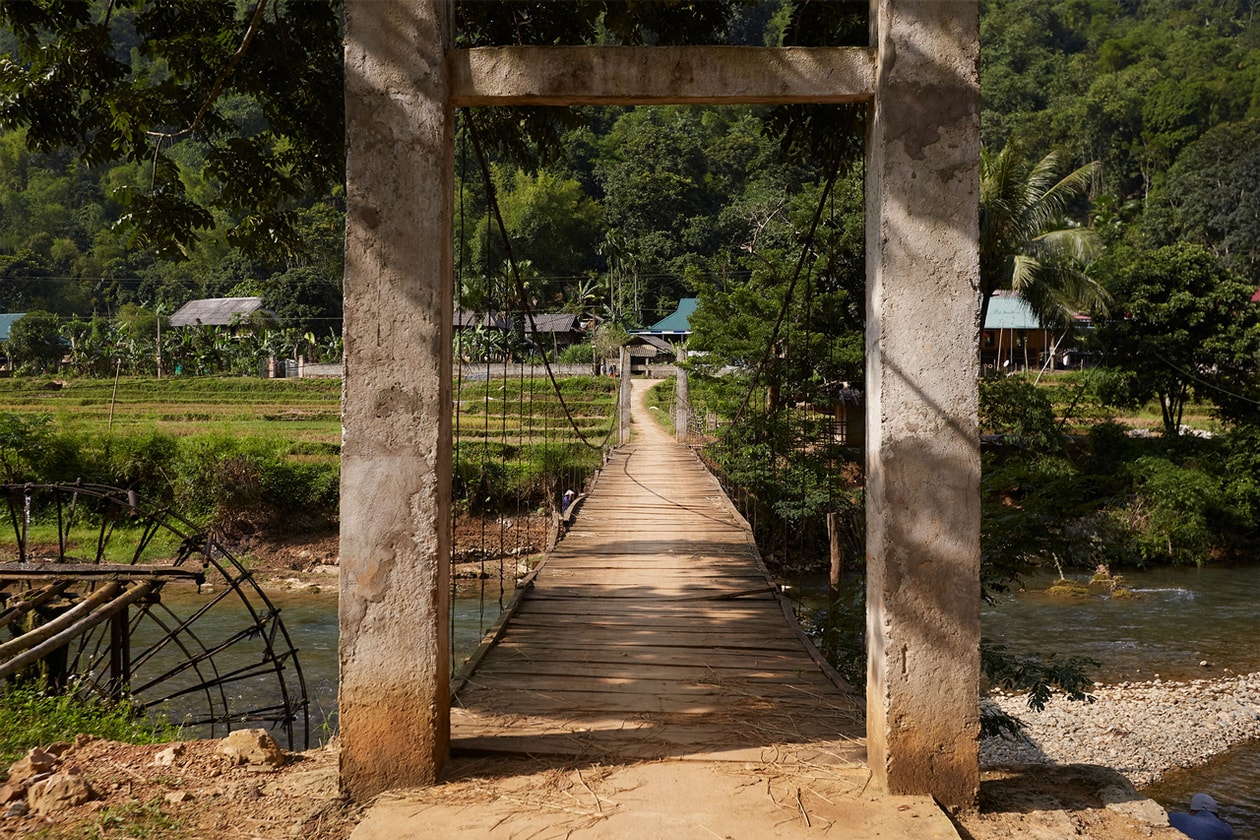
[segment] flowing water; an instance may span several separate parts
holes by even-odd
[[[1088,656],[1101,664],[1093,673],[1099,682],[1154,679],[1181,680],[1260,671],[1260,610],[1256,610],[1256,592],[1260,590],[1260,567],[1225,569],[1164,569],[1123,575],[1127,584],[1143,597],[1137,600],[1077,599],[1051,598],[1044,593],[1050,578],[1028,580],[1026,591],[1003,598],[983,612],[984,635],[1019,651]],[[1170,773],[1145,793],[1171,810],[1185,810],[1191,793],[1209,791],[1222,805],[1222,817],[1232,824],[1238,838],[1260,837],[1260,742],[1251,741],[1237,746],[1203,766]]]
[[[338,624],[336,587],[316,592],[267,591],[268,597],[280,610],[280,616],[296,649],[306,685],[310,715],[309,741],[312,747],[324,743],[335,733],[338,680]],[[486,583],[486,602],[482,598],[475,582],[462,584],[453,606],[452,639],[457,662],[462,662],[476,647],[499,613],[500,586],[496,580]],[[214,631],[201,623],[211,623],[221,626],[225,632],[235,632],[248,625],[251,619],[239,602],[228,600],[198,622],[200,629]],[[232,685],[232,692],[247,706],[267,705],[276,693],[275,677],[262,677]],[[168,586],[163,592],[163,603],[180,617],[191,615],[207,600],[207,596]],[[173,701],[162,708],[174,720],[180,720],[181,712],[179,701]],[[304,741],[300,729],[294,733],[296,745]],[[187,703],[196,704],[199,696],[193,693]],[[200,737],[206,733],[191,731],[189,737]],[[194,714],[201,713],[200,707],[189,706]],[[172,683],[168,690],[178,689],[180,685]],[[133,641],[146,642],[142,634]]]

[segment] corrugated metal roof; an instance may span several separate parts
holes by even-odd
[[[170,325],[176,327],[199,325],[224,326],[238,323],[257,313],[274,316],[270,311],[263,308],[262,299],[258,297],[236,297],[193,300],[180,307],[170,318]]]
[[[651,346],[658,350],[673,353],[674,349],[668,342],[659,337],[640,333],[632,335],[625,344],[629,345],[637,342],[639,343]]]
[[[454,314],[453,322],[456,329],[474,328],[479,326],[506,331],[512,330],[513,322],[511,318],[488,312],[483,314],[468,310],[460,310]]]
[[[0,341],[6,341],[9,339],[12,326],[16,321],[23,317],[27,313],[4,313],[0,315]]]
[[[567,313],[535,313],[525,316],[525,323],[533,327],[529,330],[532,334],[555,333],[565,333],[578,331],[578,315]]]
[[[689,334],[691,330],[689,322],[690,317],[697,307],[698,303],[698,298],[684,298],[679,301],[677,310],[673,313],[649,327],[647,332],[654,333]]]

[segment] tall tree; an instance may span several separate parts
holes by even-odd
[[[28,366],[38,371],[55,369],[65,350],[60,331],[60,319],[53,313],[38,310],[27,313],[13,323],[6,349],[13,361],[21,366]]]
[[[1149,228],[1157,241],[1182,239],[1202,244],[1229,265],[1247,274],[1260,285],[1260,118],[1244,122],[1220,125],[1206,133],[1187,148],[1169,174],[1166,187],[1160,194],[1161,206],[1147,214]]]
[[[980,328],[984,324],[991,298],[998,290],[1012,290],[1021,296],[1044,323],[1067,324],[1076,312],[1105,307],[1106,292],[1087,272],[1087,267],[1100,251],[1100,241],[1093,230],[1067,223],[1065,219],[1069,207],[1085,193],[1097,164],[1089,163],[1059,178],[1057,157],[1053,152],[1031,166],[1023,160],[1016,146],[1010,142],[997,154],[981,151]]]
[[[602,237],[602,216],[599,205],[583,193],[577,180],[558,177],[544,169],[533,175],[517,169],[513,174],[499,168],[496,172],[498,203],[516,258],[530,260],[542,278],[558,281],[553,284],[554,291],[559,292],[565,283],[598,267],[596,248]],[[470,255],[473,270],[487,276],[497,270],[506,256],[498,230],[491,220],[483,217],[479,222]]]
[[[0,128],[25,128],[27,145],[45,152],[69,146],[91,165],[126,159],[146,166],[149,177],[127,189],[128,220],[138,245],[176,254],[189,247],[200,231],[222,223],[236,243],[281,253],[291,248],[296,237],[291,212],[300,199],[325,195],[344,176],[341,3],[324,0],[253,0],[247,3],[152,3],[147,0],[61,0],[57,2],[21,2],[0,4],[0,34],[13,42],[13,60],[0,61]],[[186,178],[190,157],[218,188],[200,195]],[[179,147],[191,142],[201,145],[196,154],[182,154]]]
[[[1114,315],[1096,326],[1096,337],[1106,365],[1122,372],[1109,399],[1122,406],[1137,406],[1154,397],[1159,402],[1165,436],[1178,436],[1186,402],[1195,395],[1214,401],[1225,419],[1234,420],[1260,417],[1260,304],[1250,301],[1255,288],[1221,265],[1215,257],[1200,245],[1180,243],[1150,251],[1127,251],[1111,258],[1117,265],[1109,285],[1115,301]]]

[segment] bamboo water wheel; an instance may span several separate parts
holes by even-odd
[[[291,749],[306,748],[309,719],[307,691],[295,648],[276,608],[243,565],[208,532],[166,509],[148,509],[134,493],[117,487],[80,484],[0,484],[11,530],[0,527],[0,678],[11,681],[38,680],[51,689],[108,700],[127,699],[148,713],[161,715],[193,734],[212,737],[235,728],[265,726],[283,734]]]

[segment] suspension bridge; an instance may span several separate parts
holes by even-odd
[[[569,532],[549,555],[518,610],[457,692],[452,714],[453,750],[650,759],[685,756],[759,761],[767,750],[791,749],[858,768],[864,763],[862,700],[809,651],[794,620],[789,619],[761,562],[749,529],[714,479],[688,448],[675,442],[651,417],[641,397],[651,382],[635,380],[631,444],[614,451]]]

